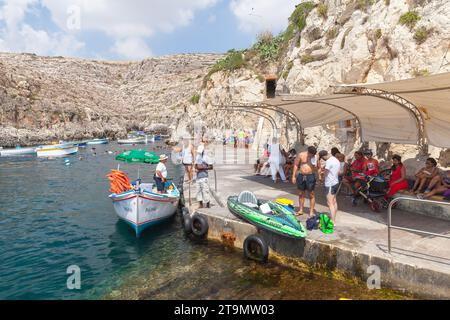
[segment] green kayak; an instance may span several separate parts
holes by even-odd
[[[265,201],[257,200],[257,203],[245,203],[239,202],[237,196],[232,196],[228,198],[227,205],[231,213],[238,217],[255,226],[278,234],[280,235],[298,239],[306,237],[306,230],[301,223],[290,210],[279,204],[271,201]],[[270,207],[271,213],[263,213],[260,208],[260,206],[266,204],[266,208]]]

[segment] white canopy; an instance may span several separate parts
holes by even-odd
[[[425,123],[425,133],[428,140],[429,144],[440,147],[450,148],[450,73],[444,73],[435,75],[416,78],[385,83],[365,85],[360,85],[366,88],[388,91],[397,95],[409,101],[419,108],[420,112]]]
[[[264,101],[265,105],[281,108],[294,114],[300,121],[303,128],[311,127],[344,120],[357,119],[360,125],[363,141],[390,142],[405,144],[417,144],[421,138],[427,138],[429,144],[440,147],[450,147],[450,73],[377,84],[360,84],[341,86],[348,89],[345,94],[335,94],[330,96],[309,98],[298,96],[284,96]],[[363,88],[367,91],[357,90],[353,93],[352,88]],[[368,90],[382,90],[378,92],[372,92]],[[421,137],[421,127],[424,132]]]

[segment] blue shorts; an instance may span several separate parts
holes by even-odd
[[[316,176],[313,174],[306,175],[300,174],[298,174],[297,177],[297,188],[302,191],[307,191],[311,192],[314,191],[316,184]]]
[[[165,190],[165,184],[160,177],[154,176],[154,180],[156,184],[157,188],[158,191],[160,192],[164,192]]]
[[[336,195],[339,188],[339,184],[337,184],[331,187],[325,187],[325,195],[330,195],[328,194],[335,195]]]

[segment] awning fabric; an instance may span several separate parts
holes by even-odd
[[[395,103],[390,101],[371,96],[349,95],[337,94],[325,97],[310,99],[295,97],[284,97],[278,101],[272,101],[268,100],[264,102],[289,111],[297,116],[303,128],[312,127],[345,120],[356,119],[359,121],[363,141],[392,142],[404,144],[417,144],[419,137],[419,132],[416,120],[414,116],[411,112]]]
[[[420,137],[419,122],[413,112],[406,107],[396,102],[378,96],[355,94],[335,94],[330,96],[310,98],[298,96],[284,96],[264,101],[264,103],[282,108],[295,114],[300,121],[303,128],[311,127],[349,119],[357,119],[361,127],[363,141],[388,142],[407,144],[417,144]],[[346,85],[346,87],[361,87],[380,90],[395,94],[402,98],[407,100],[418,108],[424,122],[425,136],[429,144],[439,147],[450,148],[450,73],[436,75],[385,83],[373,84],[362,84]]]
[[[429,144],[440,147],[450,148],[450,73],[440,74],[386,83],[362,85],[367,88],[382,90],[395,94],[409,101],[418,107],[425,123],[425,131]]]

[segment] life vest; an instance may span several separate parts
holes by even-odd
[[[111,182],[111,186],[110,191],[112,193],[119,194],[133,189],[132,185],[127,175],[123,171],[117,170],[111,170],[111,173],[107,175],[108,180]]]

